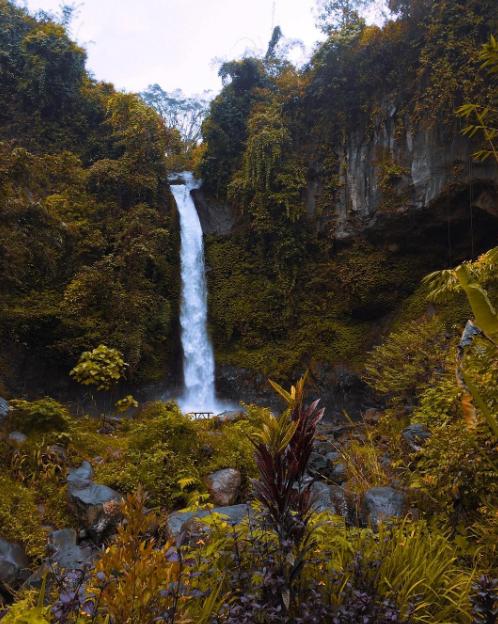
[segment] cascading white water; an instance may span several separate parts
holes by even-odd
[[[178,402],[183,412],[220,412],[220,404],[216,401],[215,388],[215,369],[213,349],[207,330],[207,292],[205,274],[203,235],[198,214],[190,193],[192,189],[198,188],[199,184],[190,172],[184,172],[179,177],[184,180],[185,184],[172,184],[171,188],[180,216],[181,250],[180,255],[182,292],[180,313],[181,339],[183,353],[184,391]]]

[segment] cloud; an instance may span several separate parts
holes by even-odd
[[[266,49],[273,25],[273,15],[287,37],[302,39],[308,47],[320,36],[314,27],[312,12],[313,0],[238,0],[114,0],[85,0],[79,4],[79,9],[71,28],[73,36],[88,50],[88,67],[98,79],[113,82],[117,88],[135,91],[141,90],[151,83],[157,82],[167,90],[180,88],[187,93],[196,93],[208,89],[218,90],[220,86],[216,68],[211,62],[213,58],[231,58],[241,54],[248,48]],[[25,0],[29,9],[57,12],[62,0]]]

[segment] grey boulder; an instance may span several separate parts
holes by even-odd
[[[88,487],[80,489],[69,489],[69,500],[72,507],[76,513],[81,524],[92,538],[100,541],[104,535],[112,532],[115,528],[121,517],[120,504],[122,500],[122,495],[107,486],[92,483]]]
[[[0,538],[0,587],[4,587],[8,589],[15,588],[28,577],[28,573],[29,561],[22,547],[16,543],[12,543]]]
[[[308,469],[311,474],[318,475],[326,475],[329,465],[328,461],[324,455],[318,452],[312,452],[309,459],[308,465]]]
[[[311,486],[312,506],[313,511],[319,513],[325,511],[331,511],[335,514],[335,511],[331,496],[330,486],[326,483],[322,481],[314,481]]]
[[[208,489],[212,499],[216,505],[225,506],[231,506],[237,499],[239,493],[241,482],[241,474],[238,470],[231,468],[227,468],[215,472],[207,476],[205,480]]]
[[[68,488],[71,489],[78,489],[87,488],[91,484],[93,476],[93,471],[92,467],[89,462],[83,461],[80,467],[73,469],[69,470],[67,478]]]
[[[402,437],[412,452],[419,452],[423,446],[431,436],[429,429],[424,424],[416,423],[410,425],[402,431]]]
[[[27,441],[27,437],[24,433],[16,431],[9,433],[8,437],[8,441],[12,443],[17,446],[21,446]]]
[[[70,471],[67,478],[69,503],[78,518],[81,525],[92,539],[98,541],[102,540],[103,536],[114,531],[121,517],[120,503],[123,497],[116,491],[104,485],[92,483],[93,471],[91,465],[86,461],[78,468]]]
[[[9,410],[9,405],[8,401],[1,397],[0,398],[0,422],[5,418],[8,416]]]
[[[406,506],[406,498],[404,493],[391,487],[378,487],[372,488],[365,493],[363,502],[364,521],[374,527],[384,520],[395,517],[403,517]]]
[[[331,468],[329,472],[329,476],[332,481],[338,484],[341,484],[347,480],[347,471],[346,466],[342,463],[335,463]]]
[[[61,529],[51,533],[49,537],[49,548],[51,552],[50,561],[54,562],[62,568],[69,570],[75,570],[82,569],[92,561],[92,552],[89,546],[81,547],[77,544],[77,537],[75,529]]]

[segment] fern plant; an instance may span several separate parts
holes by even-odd
[[[186,499],[186,505],[184,510],[189,511],[208,506],[210,495],[205,491],[203,482],[197,474],[188,474],[177,479],[177,484],[180,490],[182,497]]]

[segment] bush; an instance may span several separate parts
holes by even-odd
[[[12,409],[11,418],[11,425],[19,429],[24,432],[37,432],[64,431],[69,427],[70,421],[70,416],[68,411],[62,404],[51,398],[47,397],[35,401],[17,400],[12,400],[10,403]]]
[[[41,519],[36,506],[34,493],[5,475],[0,475],[0,536],[8,541],[18,542],[23,545],[28,555],[38,558],[44,555],[46,538],[40,524]]]
[[[412,322],[390,335],[385,341],[371,352],[365,366],[366,373],[365,380],[378,392],[386,395],[392,404],[412,403],[417,395],[424,390],[430,380],[443,370],[449,343],[442,323],[436,317]]]
[[[426,511],[441,514],[454,528],[461,522],[477,516],[480,508],[488,498],[495,501],[498,496],[498,489],[495,466],[498,465],[498,448],[485,424],[475,431],[469,431],[462,420],[460,420],[434,429],[430,438],[420,452],[416,471],[412,477],[411,486],[420,488],[425,494]]]

